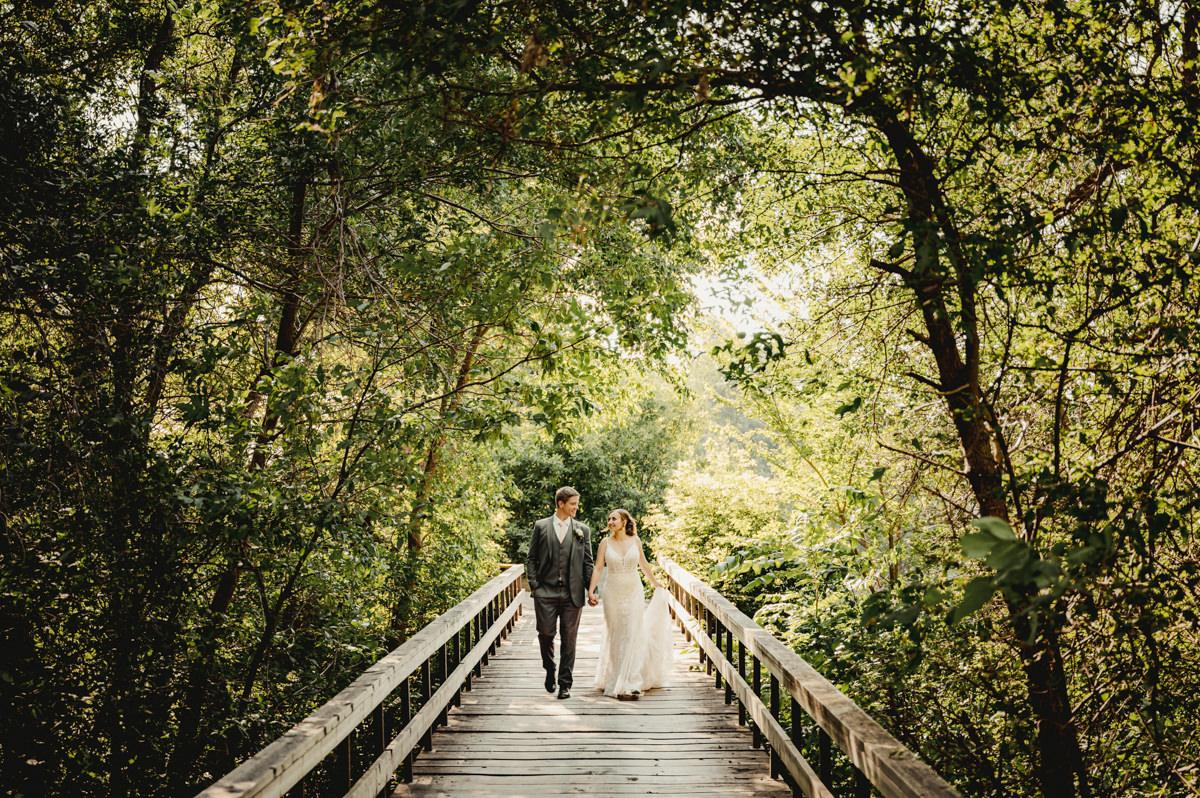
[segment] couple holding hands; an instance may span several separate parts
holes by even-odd
[[[643,691],[664,685],[674,657],[666,594],[645,559],[634,518],[624,509],[613,510],[607,517],[608,535],[601,541],[593,559],[590,528],[574,519],[579,507],[579,492],[566,486],[555,492],[555,514],[535,522],[524,568],[534,600],[536,623],[547,692],[558,690],[559,700],[571,697],[577,633],[585,599],[590,607],[602,603],[605,623],[598,667],[592,685],[606,695],[623,699],[636,699]],[[655,589],[651,602],[645,603],[641,572]],[[595,589],[606,568],[607,576],[602,602]],[[556,671],[553,647],[556,631],[560,638],[559,662]]]

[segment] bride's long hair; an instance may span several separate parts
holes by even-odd
[[[624,531],[627,536],[637,536],[637,524],[630,513],[626,510],[622,508],[617,508],[611,512],[619,514],[624,519]]]

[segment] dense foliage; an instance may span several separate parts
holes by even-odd
[[[0,421],[0,630],[0,772],[15,794],[63,784],[82,794],[186,794],[230,767],[520,551],[523,535],[557,483],[576,483],[593,527],[613,504],[644,515],[658,549],[701,571],[768,624],[970,795],[1182,795],[1196,792],[1200,687],[1200,556],[1197,546],[1197,243],[1200,8],[1189,2],[718,2],[620,3],[119,2],[9,3],[0,8]],[[732,338],[697,325],[690,288],[699,273],[776,307],[765,327]],[[673,372],[682,396],[666,401],[641,382],[654,369]],[[727,384],[718,386],[700,349],[710,349]]]
[[[474,589],[500,561],[508,476],[494,443],[514,425],[561,426],[594,411],[618,356],[660,359],[683,339],[672,318],[686,305],[686,263],[649,240],[648,222],[620,204],[629,187],[601,174],[592,190],[612,197],[612,209],[580,196],[577,163],[507,153],[443,104],[431,27],[404,28],[410,40],[374,41],[368,58],[348,57],[353,30],[318,54],[331,72],[301,90],[286,59],[305,32],[269,9],[199,2],[187,4],[10,3],[1,9],[4,141],[0,227],[0,404],[3,408],[0,697],[3,781],[14,794],[39,794],[52,784],[84,794],[192,794],[340,688],[388,647]],[[462,64],[477,86],[488,80],[486,64]]]

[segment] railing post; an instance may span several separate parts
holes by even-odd
[[[479,636],[480,642],[490,627],[487,621],[488,610],[486,606],[477,615],[476,620]],[[486,666],[489,660],[490,650],[490,646],[484,649],[481,660],[481,666]],[[476,674],[481,676],[481,671],[477,667]]]
[[[825,731],[818,726],[817,731],[818,755],[818,775],[823,783],[829,784],[832,779],[832,772],[833,768],[831,739]]]
[[[482,626],[481,617],[482,609],[472,618],[473,636],[473,640],[472,647],[474,648],[482,639]],[[474,671],[476,677],[481,676],[483,664],[486,664],[487,656],[485,651],[481,660],[477,660]]]
[[[403,680],[400,686],[401,720],[402,727],[407,727],[412,718],[411,695],[411,683],[412,679],[411,675]],[[412,770],[414,754],[411,750],[405,757],[401,767],[401,782],[408,783],[412,782]]]
[[[462,661],[462,652],[461,647],[462,629],[461,627],[454,632],[453,640],[452,669],[456,670]],[[462,690],[461,685],[455,689],[452,705],[456,707],[461,707],[461,694]]]
[[[761,664],[756,656],[752,654],[751,657],[753,688],[755,696],[761,700],[762,695],[761,676]],[[751,724],[752,734],[752,747],[756,749],[760,747],[762,741],[758,725],[752,722]]]
[[[854,792],[855,798],[869,798],[871,792],[872,786],[866,775],[855,766],[852,765],[855,777],[855,788]]]
[[[469,620],[462,630],[465,636],[465,651],[468,653],[473,649],[474,645],[472,638],[472,632],[473,622]],[[463,689],[469,693],[472,689],[472,680],[475,673],[475,668],[472,668],[467,671]]]
[[[373,712],[376,731],[374,753],[376,757],[380,756],[386,748],[388,741],[387,715],[384,701],[380,703]]]
[[[780,715],[780,693],[778,676],[771,672],[769,683],[769,708],[771,716],[778,720]],[[773,779],[779,777],[781,770],[781,761],[776,751],[772,747],[770,759],[770,774]]]
[[[731,665],[735,662],[733,654],[733,639],[732,632],[729,628],[722,626],[725,640],[724,653],[726,662]],[[730,705],[733,700],[733,691],[731,685],[727,679],[725,682],[725,694],[724,699],[726,705]],[[720,641],[717,645],[720,646]]]
[[[721,645],[720,628],[718,624],[714,613],[706,608],[706,613],[709,623],[709,628],[708,635],[716,644],[717,650],[720,651]],[[715,687],[719,690],[722,686],[722,677],[719,670],[714,663],[712,669],[715,674]]]
[[[439,688],[445,684],[449,673],[448,644],[448,640],[440,646],[438,654],[439,670],[438,684]],[[445,726],[447,722],[447,708],[443,707],[439,713],[436,721],[436,725]]]
[[[794,696],[791,696],[790,705],[790,711],[791,715],[790,719],[789,730],[790,740],[797,750],[801,750],[802,740],[802,730],[801,719],[804,714],[804,710],[800,707],[799,703]],[[793,782],[792,786],[793,798],[799,798],[802,794],[797,783]]]
[[[353,771],[352,740],[354,733],[353,731],[335,747],[335,760],[333,765],[332,782],[334,789],[343,793],[348,792],[354,783]]]
[[[431,663],[432,657],[428,657],[423,661],[421,670],[422,674],[422,705],[428,702],[432,694]],[[424,751],[428,752],[432,751],[432,727],[425,730],[422,736],[421,744]]]
[[[387,746],[389,739],[389,714],[385,702],[380,702],[373,712],[376,731],[376,743],[374,753],[376,758],[382,755]],[[377,798],[386,798],[389,792],[390,782],[382,788]]]
[[[517,593],[515,581],[506,592],[506,596],[505,609],[515,601]],[[506,635],[511,633],[516,623],[516,613],[514,612],[510,617],[506,625]]]
[[[745,682],[746,673],[745,648],[743,640],[737,640],[737,666],[739,675]],[[738,701],[739,725],[745,725],[746,721],[746,708],[744,702]]]
[[[496,601],[494,598],[487,603],[487,631],[490,632],[495,623],[497,615],[495,611]],[[498,635],[489,645],[489,653],[494,654],[498,645]]]

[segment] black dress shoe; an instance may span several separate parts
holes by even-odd
[[[545,683],[544,682],[547,692],[552,693],[556,690],[556,681],[553,672],[547,672]]]
[[[559,699],[568,699],[570,696],[570,691],[568,687],[563,687],[559,689],[557,697]]]

